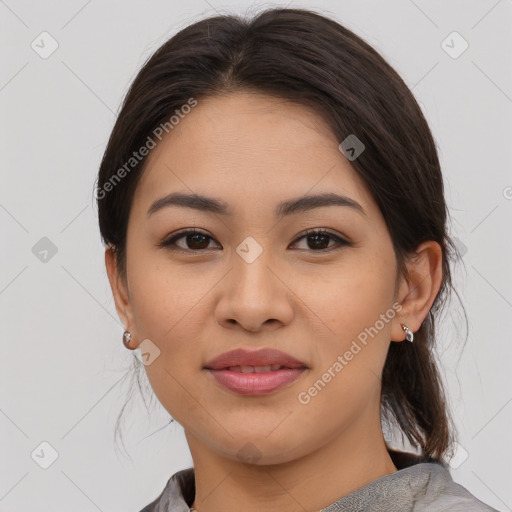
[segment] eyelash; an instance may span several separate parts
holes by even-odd
[[[214,241],[214,238],[202,231],[195,229],[189,229],[187,230],[181,231],[157,244],[157,246],[173,251],[182,252],[195,252],[197,253],[206,251],[210,249],[185,249],[176,246],[176,241],[189,235],[201,235]],[[342,246],[348,246],[352,245],[351,243],[337,235],[325,230],[317,228],[313,228],[308,230],[293,241],[295,243],[302,239],[312,235],[325,235],[331,238],[339,245],[338,249]],[[317,250],[309,249],[305,249],[315,253],[323,253],[332,251],[333,247]]]

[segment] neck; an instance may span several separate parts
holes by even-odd
[[[272,512],[302,509],[310,511],[322,509],[350,493],[379,478],[397,470],[389,454],[383,437],[380,420],[372,423],[372,428],[364,428],[364,424],[357,422],[319,448],[300,458],[277,464],[249,464],[221,455],[204,444],[189,431],[185,432],[194,463],[196,493],[193,507],[199,512],[209,512],[221,510],[238,510],[242,508],[247,512],[259,512],[263,510]]]

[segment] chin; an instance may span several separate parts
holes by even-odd
[[[219,450],[227,457],[244,463],[261,466],[281,464],[290,462],[305,455],[304,450],[305,447],[301,440],[294,441],[290,435],[272,436],[272,439],[269,438],[269,429],[264,432],[258,433],[253,432],[251,436],[237,436],[232,430],[233,438],[224,439]]]

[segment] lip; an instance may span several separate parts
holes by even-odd
[[[232,391],[242,395],[265,395],[278,390],[290,384],[299,378],[306,368],[296,368],[292,369],[283,369],[259,373],[242,373],[225,369],[220,370],[216,370],[206,369],[215,379],[221,385]]]
[[[288,354],[274,349],[266,348],[253,351],[242,349],[236,349],[222,354],[207,363],[204,368],[214,377],[217,383],[234,392],[244,395],[263,395],[271,393],[287,386],[299,378],[302,373],[309,368],[305,364]],[[277,370],[258,373],[242,373],[228,369],[234,366],[265,366],[279,363],[283,368]]]
[[[264,348],[256,350],[237,349],[223,353],[206,363],[204,368],[212,370],[221,370],[236,366],[263,366],[275,364],[279,364],[289,369],[308,368],[305,364],[290,355],[278,350],[269,348]]]

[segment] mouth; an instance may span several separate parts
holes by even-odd
[[[234,372],[245,373],[261,373],[268,372],[273,371],[271,372],[277,371],[283,369],[289,369],[291,368],[278,364],[271,364],[273,365],[257,366],[233,366],[220,369],[223,370],[229,370]]]
[[[308,368],[305,364],[286,353],[273,349],[261,349],[257,351],[250,351],[242,349],[238,349],[224,353],[207,363],[204,368],[222,387],[238,394],[247,395],[265,395],[286,387],[296,381]]]
[[[288,368],[282,367],[275,370],[256,371],[257,368],[250,368],[250,371],[233,370],[229,368],[217,370],[207,369],[217,383],[235,393],[242,395],[265,395],[279,390],[290,385],[297,380],[307,368]],[[267,367],[259,367],[260,369]]]
[[[204,367],[207,369],[218,370],[233,369],[233,371],[240,371],[244,373],[250,373],[254,371],[258,373],[272,371],[277,371],[282,368],[294,369],[299,368],[307,368],[306,364],[290,355],[279,350],[268,348],[264,348],[257,350],[249,350],[240,348],[227,352],[223,353],[206,363]]]

